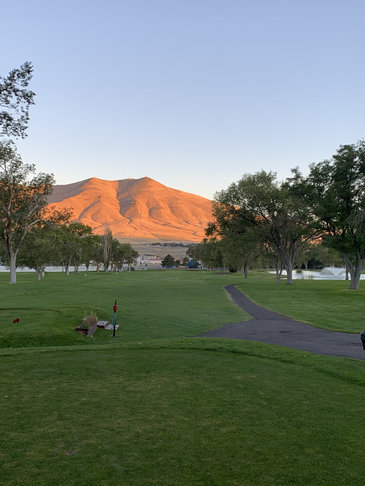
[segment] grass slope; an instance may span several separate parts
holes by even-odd
[[[362,453],[365,446],[365,425],[361,417],[365,396],[364,361],[318,356],[305,352],[251,342],[183,337],[232,321],[243,320],[246,316],[230,302],[222,285],[242,282],[241,277],[216,275],[212,273],[170,271],[166,272],[132,272],[128,274],[75,276],[49,275],[40,284],[30,275],[20,275],[16,287],[1,281],[0,338],[3,346],[0,352],[0,456],[1,485],[53,485],[191,486],[347,485],[357,486],[363,482]],[[111,307],[116,297],[120,305],[121,339],[112,339],[107,331],[98,330],[93,339],[79,336],[73,329],[84,314],[94,310],[102,318],[111,318]],[[276,292],[276,284],[262,281],[262,294]],[[8,319],[15,313],[22,320],[16,328]]]

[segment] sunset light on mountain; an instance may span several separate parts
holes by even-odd
[[[173,241],[186,241],[191,242],[200,241],[204,236],[204,230],[211,219],[212,201],[202,197],[167,187],[148,177],[138,179],[129,179],[110,181],[94,178],[65,185],[55,185],[52,194],[49,198],[50,206],[59,209],[72,209],[73,220],[81,222],[92,227],[95,233],[103,234],[106,228],[110,229],[115,237],[124,238]]]

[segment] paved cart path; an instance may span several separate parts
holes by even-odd
[[[210,337],[249,340],[285,346],[311,352],[322,355],[330,355],[365,360],[365,355],[359,334],[336,332],[320,329],[271,311],[255,304],[237,289],[234,285],[224,287],[235,303],[252,316],[251,320],[245,322],[231,323],[196,337]]]

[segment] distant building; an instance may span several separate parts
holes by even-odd
[[[141,254],[137,259],[137,266],[143,267],[147,267],[156,268],[161,267],[162,258],[158,256],[154,255],[146,254]]]

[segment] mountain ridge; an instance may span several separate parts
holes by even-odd
[[[92,177],[87,179],[64,185],[55,185],[48,201],[51,208],[62,209],[72,209],[73,220],[81,222],[92,227],[94,232],[102,235],[108,227],[115,237],[126,239],[130,238],[144,239],[154,241],[182,241],[193,242],[200,241],[204,236],[204,231],[212,217],[212,201],[203,197],[168,187],[149,177],[145,177],[138,179],[125,179],[110,181]]]

